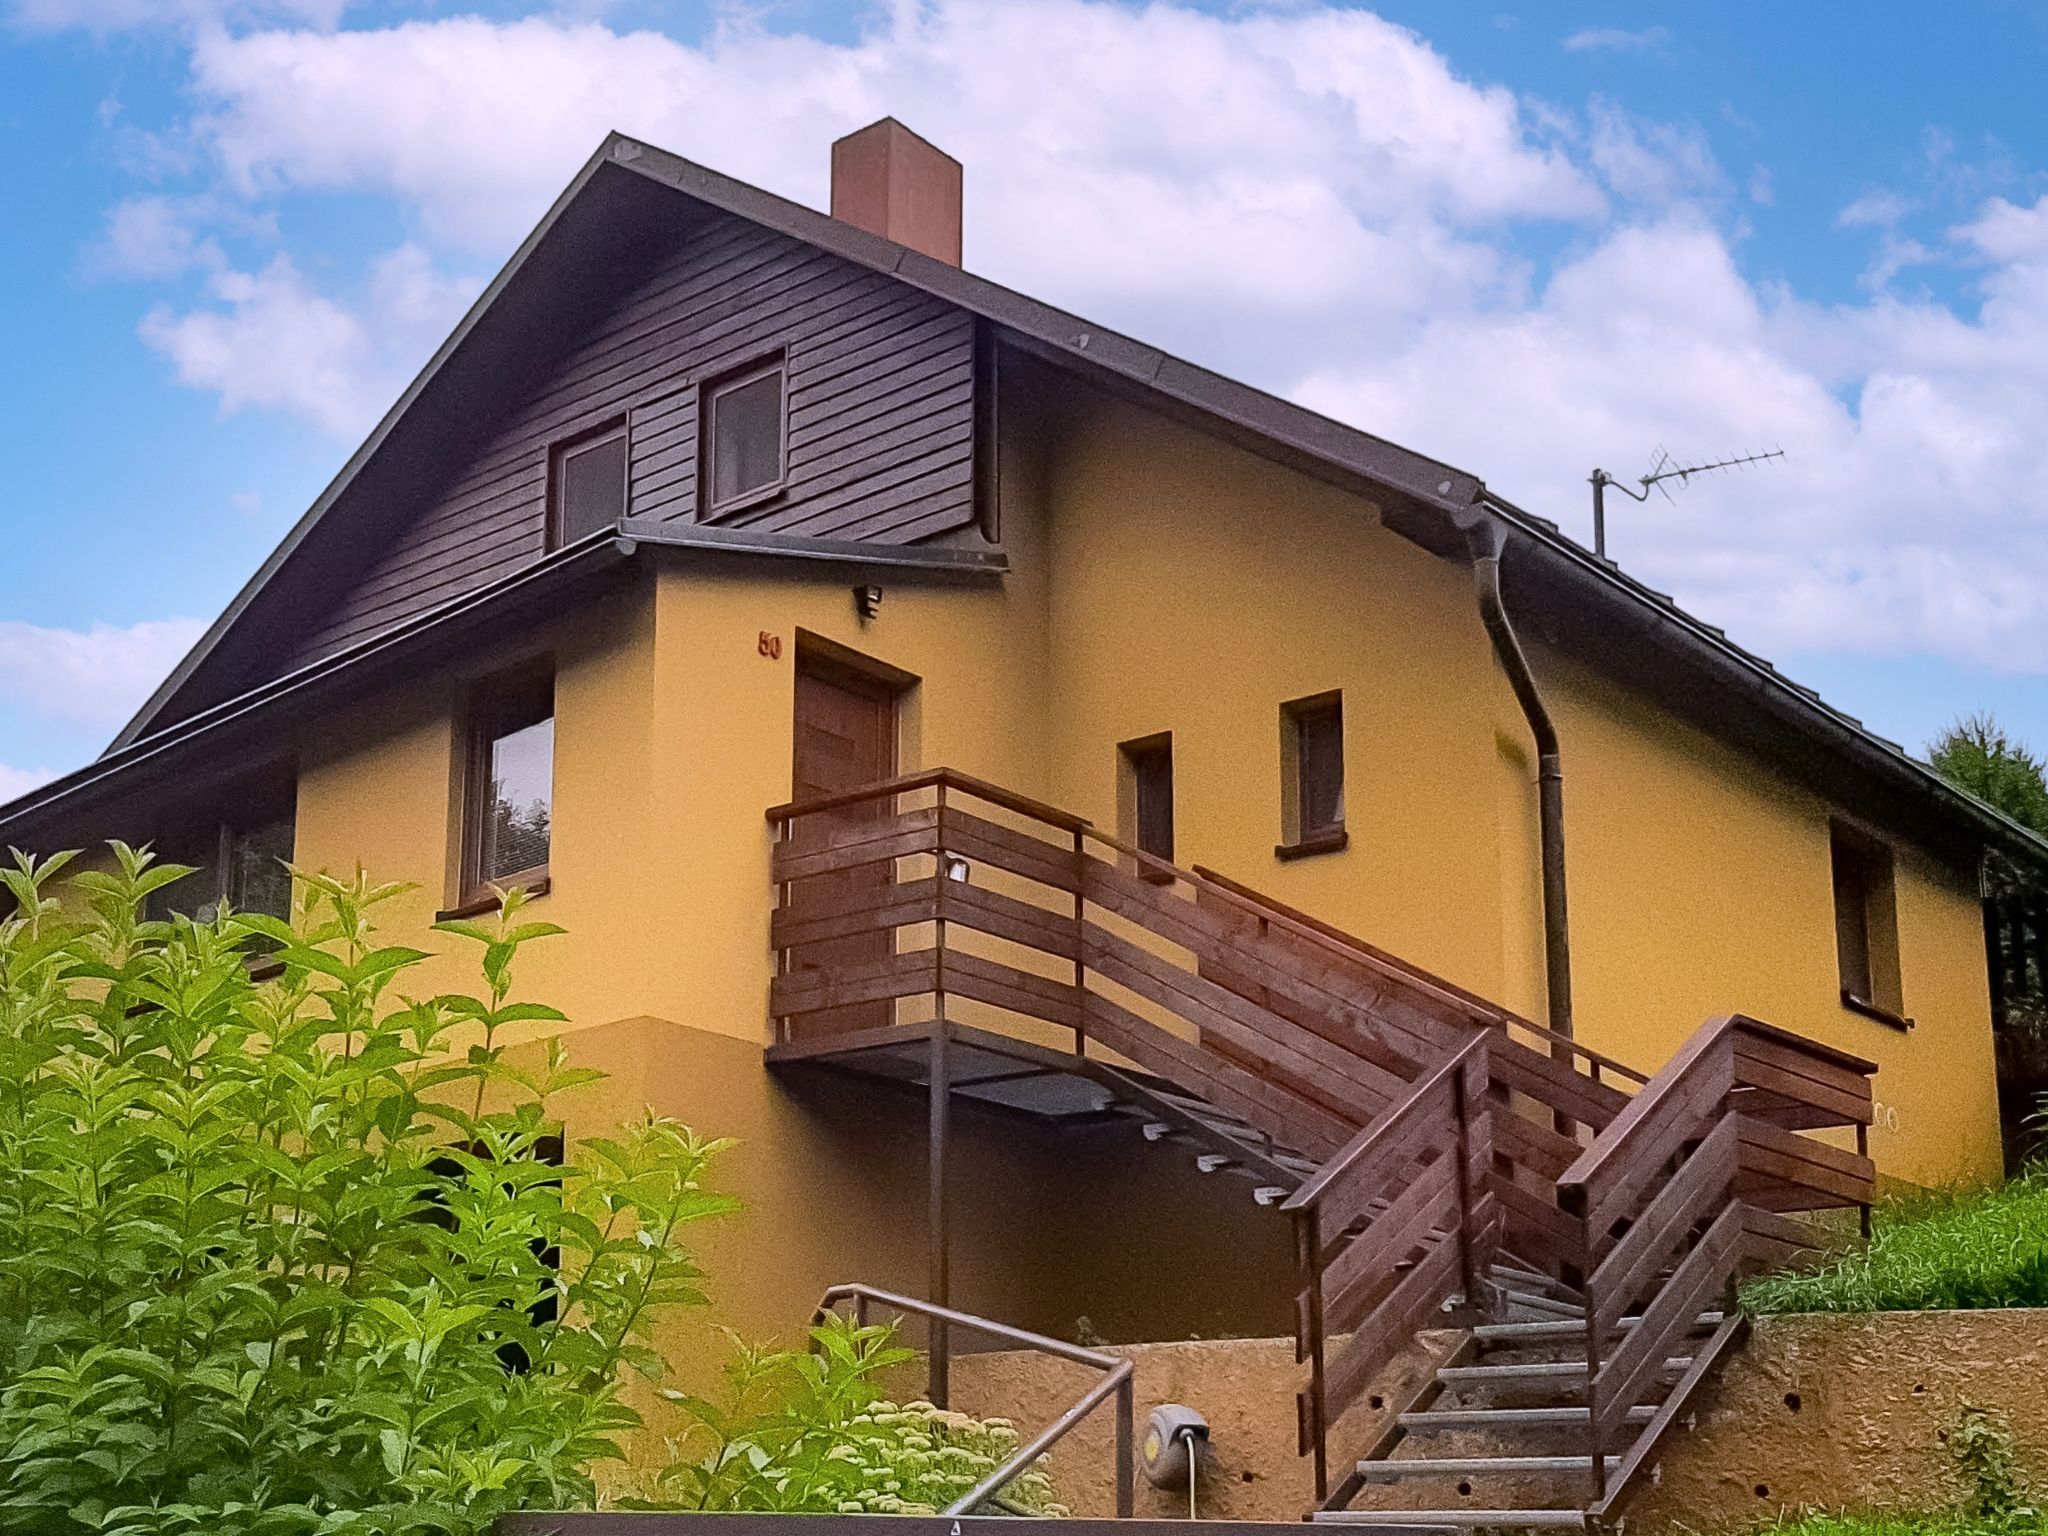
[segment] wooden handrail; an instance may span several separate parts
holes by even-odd
[[[1488,1042],[1483,1035],[1476,1035],[1463,1046],[1445,1057],[1436,1067],[1415,1082],[1401,1100],[1387,1108],[1289,1197],[1282,1207],[1283,1211],[1294,1212],[1317,1205],[1331,1186],[1345,1178],[1382,1145],[1392,1140],[1428,1099],[1477,1052],[1483,1052]]]
[[[1479,1022],[1523,1030],[1625,1080],[1639,1084],[1649,1081],[1648,1074],[1497,1004],[1340,929],[1204,865],[1195,864],[1192,873],[1270,912],[1312,927],[1328,939],[1381,966],[1398,971],[1413,980],[1464,1004]]]
[[[769,808],[764,815],[771,824],[779,825],[796,818],[842,808],[867,801],[935,787],[953,788],[1068,832],[1092,829],[1092,823],[1085,818],[953,769],[940,767],[801,801],[788,802]]]
[[[1695,1032],[1556,1181],[1561,1203],[1573,1192],[1583,1199],[1586,1190],[1628,1157],[1634,1137],[1660,1114],[1662,1106],[1683,1090],[1685,1081],[1734,1028],[1734,1016],[1725,1016],[1713,1020]]]
[[[1246,915],[1263,919],[1294,937],[1350,959],[1363,960],[1400,983],[1470,1011],[1477,1005],[1490,1021],[1501,1013],[1450,983],[1392,959],[1367,944],[1306,916],[1272,903],[1223,878],[1179,866],[1140,849],[1082,817],[951,768],[939,767],[844,791],[770,807],[764,815],[772,825],[869,801],[932,788],[955,790],[1092,841],[1133,862],[1139,870],[1210,893]]]
[[[1806,1173],[1772,1168],[1766,1178],[1783,1178],[1773,1198],[1790,1193],[1812,1206],[1849,1203],[1860,1191],[1867,1209],[1871,1169],[1861,1152],[1845,1154],[1745,1113],[1760,1092],[1766,1115],[1791,1106],[1804,1126],[1863,1124],[1863,1115],[1873,1063],[1738,1013],[1707,1020],[1556,1181],[1557,1204],[1577,1220],[1588,1272],[1583,1287],[1593,1516],[1603,1519],[1615,1508],[1704,1370],[1689,1370],[1610,1478],[1606,1464],[1607,1437],[1663,1360],[1694,1332],[1703,1303],[1731,1283],[1744,1263],[1768,1253],[1776,1217],[1751,1206],[1740,1176],[1749,1167],[1748,1142],[1772,1142],[1771,1155],[1789,1160],[1805,1145]],[[1699,1351],[1699,1365],[1725,1348],[1738,1321],[1732,1314]],[[1811,1078],[1783,1069],[1787,1056],[1810,1064]],[[1637,1309],[1628,1333],[1618,1331],[1633,1307]]]

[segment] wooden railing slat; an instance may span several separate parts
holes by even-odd
[[[1629,1228],[1599,1259],[1587,1291],[1596,1298],[1596,1325],[1605,1329],[1619,1319],[1647,1286],[1672,1252],[1701,1218],[1726,1202],[1737,1171],[1738,1122],[1733,1117],[1722,1120],[1653,1198]]]
[[[1447,1290],[1455,1284],[1458,1266],[1456,1244],[1446,1242],[1435,1245],[1407,1275],[1367,1322],[1352,1334],[1346,1345],[1330,1360],[1326,1374],[1328,1406],[1327,1422],[1334,1424],[1387,1364],[1409,1343],[1422,1320],[1434,1314]]]
[[[1171,1011],[1206,1031],[1214,1031],[1241,1053],[1256,1058],[1267,1071],[1287,1076],[1300,1090],[1313,1090],[1356,1124],[1361,1124],[1385,1102],[1384,1079],[1361,1072],[1357,1058],[1189,970],[1183,969],[1088,920],[1081,925],[1083,966]]]
[[[851,891],[835,891],[828,901],[800,903],[776,909],[771,916],[771,947],[789,949],[870,932],[884,931],[934,921],[939,911],[939,890],[936,878],[896,883],[880,882]]]
[[[1210,1102],[1273,1135],[1287,1134],[1299,1151],[1311,1156],[1326,1156],[1342,1145],[1351,1128],[1341,1120],[1287,1095],[1277,1087],[1161,1029],[1091,989],[1082,1000],[1087,1035],[1157,1075],[1199,1092]]]
[[[1732,1203],[1724,1207],[1700,1242],[1686,1255],[1635,1324],[1606,1357],[1593,1384],[1593,1409],[1604,1439],[1620,1422],[1666,1359],[1682,1352],[1678,1344],[1691,1333],[1701,1312],[1732,1273],[1740,1253],[1743,1226],[1741,1205]]]
[[[811,1012],[918,995],[935,989],[938,973],[936,950],[924,949],[861,964],[791,972],[775,978],[771,984],[770,1011],[774,1017],[792,1017]]]
[[[1447,1154],[1422,1167],[1393,1201],[1364,1231],[1344,1246],[1322,1272],[1326,1329],[1334,1333],[1350,1333],[1362,1320],[1367,1310],[1397,1281],[1400,1264],[1432,1241],[1453,1243],[1461,1213],[1458,1208],[1455,1156]]]

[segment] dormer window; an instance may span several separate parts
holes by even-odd
[[[555,446],[550,453],[549,549],[562,548],[600,530],[613,527],[626,515],[628,458],[626,424],[620,420]]]
[[[714,518],[766,500],[781,489],[785,478],[785,363],[780,356],[706,383],[699,417],[703,424],[703,515]]]

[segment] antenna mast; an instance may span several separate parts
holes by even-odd
[[[1604,491],[1611,485],[1638,502],[1646,501],[1651,489],[1671,480],[1687,483],[1692,476],[1729,468],[1739,468],[1785,457],[1782,448],[1709,462],[1680,465],[1673,462],[1668,454],[1660,448],[1650,473],[1638,478],[1641,491],[1634,490],[1602,469],[1595,468],[1590,477],[1593,492],[1594,548],[1597,557],[1606,558]],[[1663,494],[1670,500],[1670,492],[1664,489]]]

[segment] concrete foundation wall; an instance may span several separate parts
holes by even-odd
[[[1970,1408],[2002,1419],[2014,1438],[2023,1475],[2037,1488],[2048,1489],[2048,1309],[1765,1318],[1662,1446],[1654,1484],[1642,1486],[1626,1513],[1631,1529],[1646,1532],[1736,1530],[1805,1509],[1929,1510],[1953,1502],[1967,1492],[1946,1440]],[[1160,1402],[1183,1402],[1208,1418],[1213,1436],[1196,1494],[1202,1519],[1295,1520],[1312,1502],[1308,1462],[1295,1454],[1293,1393],[1298,1376],[1289,1340],[1141,1344],[1112,1351],[1135,1360],[1139,1420]],[[1042,1357],[1007,1354],[964,1358],[955,1366],[954,1404],[966,1411],[1013,1416],[1027,1432],[1048,1422],[1080,1393],[1089,1373]],[[1111,1420],[1099,1413],[1054,1451],[1053,1470],[1060,1497],[1079,1515],[1103,1515],[1111,1511]],[[1139,1516],[1186,1517],[1185,1489],[1156,1490],[1140,1481]],[[1342,1426],[1349,1447],[1377,1434],[1375,1415],[1361,1409]],[[1395,1369],[1409,1374],[1423,1366],[1420,1355]]]

